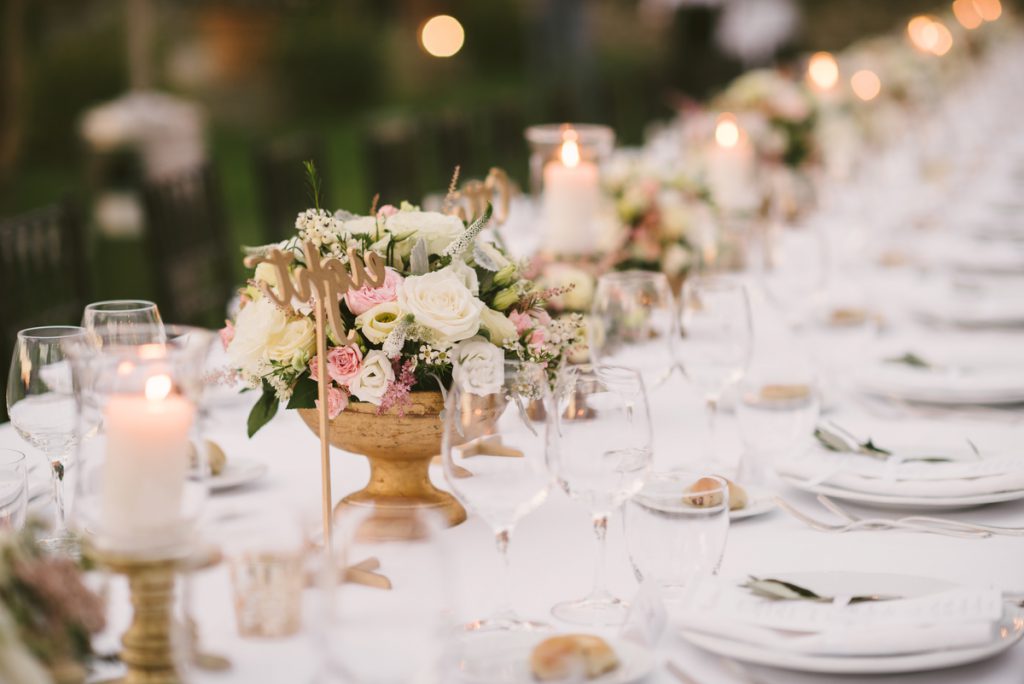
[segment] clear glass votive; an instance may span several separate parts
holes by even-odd
[[[641,491],[626,504],[624,521],[627,546],[632,566],[638,581],[653,580],[659,584],[669,599],[680,598],[689,584],[703,576],[717,572],[723,556],[729,528],[729,499],[727,482],[720,477],[684,471],[648,474]]]
[[[26,458],[22,452],[10,449],[0,448],[0,529],[20,529],[25,525],[27,508],[27,479]]]

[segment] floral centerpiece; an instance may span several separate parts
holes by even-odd
[[[301,242],[314,242],[322,256],[345,260],[348,248],[374,251],[386,260],[385,283],[349,291],[337,304],[349,328],[358,331],[358,344],[349,347],[330,339],[326,359],[330,386],[327,393],[330,417],[336,417],[352,402],[372,403],[379,413],[403,409],[411,391],[446,389],[456,376],[483,389],[494,384],[506,358],[525,360],[556,368],[565,352],[581,342],[578,318],[552,320],[543,309],[546,300],[562,293],[544,290],[521,276],[520,266],[507,257],[501,247],[478,238],[490,214],[468,225],[447,214],[423,211],[405,201],[399,207],[385,206],[368,217],[316,208],[302,212],[296,219],[296,238],[251,252],[277,247],[295,252],[295,265],[302,265]],[[267,265],[260,263],[242,294],[242,305],[235,321],[221,331],[229,361],[249,385],[263,392],[249,419],[250,436],[272,418],[280,402],[291,408],[312,408],[317,394],[314,320],[311,302],[294,302],[293,312],[283,311],[260,293],[259,281],[275,286],[276,273]]]
[[[34,539],[34,525],[19,533],[5,532],[0,535],[0,681],[24,684],[40,684],[84,682],[87,674],[87,665],[92,656],[91,637],[105,626],[104,608],[99,598],[82,584],[80,568],[70,559],[43,554]]]

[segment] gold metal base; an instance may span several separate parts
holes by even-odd
[[[367,403],[353,402],[328,425],[331,446],[366,456],[371,470],[369,483],[362,489],[346,496],[335,506],[335,512],[348,506],[373,506],[383,509],[429,508],[438,510],[451,527],[466,520],[466,511],[452,495],[437,488],[430,480],[429,467],[432,458],[439,453],[443,426],[439,416],[445,405],[439,392],[413,392],[402,416],[393,409],[384,415],[377,415],[377,407]],[[313,409],[299,409],[300,416],[315,434],[320,430],[318,412]]]

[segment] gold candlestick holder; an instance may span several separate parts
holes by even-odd
[[[82,553],[99,566],[127,577],[133,611],[132,623],[122,637],[122,650],[119,657],[127,669],[126,675],[106,684],[181,684],[182,680],[178,670],[172,635],[174,586],[177,573],[195,563],[191,555],[157,558],[140,556],[101,549],[86,543]]]

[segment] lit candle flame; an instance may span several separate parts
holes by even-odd
[[[146,380],[144,393],[147,400],[154,401],[162,400],[168,396],[172,389],[172,379],[167,375],[162,374],[150,377]]]
[[[564,165],[571,168],[577,166],[580,162],[580,151],[577,141],[578,135],[572,130],[566,132],[561,148],[561,160]]]
[[[726,113],[719,116],[715,131],[715,140],[721,147],[728,148],[733,148],[739,143],[740,137],[740,129],[734,115]]]
[[[808,63],[808,68],[807,75],[812,84],[824,91],[830,90],[837,84],[839,77],[839,69],[838,64],[833,55],[827,52],[819,52],[812,55]]]

